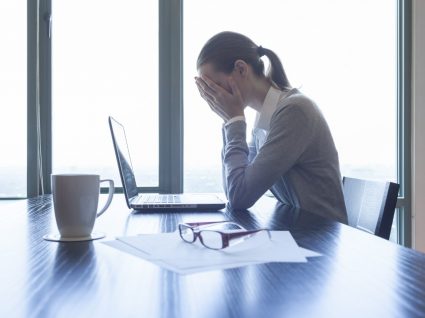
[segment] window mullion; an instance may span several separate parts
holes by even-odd
[[[35,197],[43,192],[47,193],[51,192],[50,182],[51,166],[51,79],[51,43],[49,25],[49,18],[51,15],[51,0],[41,0],[35,1],[27,0],[27,30],[28,34],[27,83],[28,98],[27,105],[27,197]],[[38,162],[41,157],[43,182],[43,187],[39,177],[40,169]],[[38,146],[38,142],[37,125],[39,125],[41,147]],[[38,98],[40,103],[39,118],[37,112],[37,108]],[[39,85],[39,93],[37,93],[37,81]],[[38,73],[37,70],[37,58],[38,60]],[[39,29],[37,35],[37,25]]]
[[[410,1],[398,0],[398,41],[397,45],[398,49],[398,54],[397,79],[398,83],[397,92],[398,96],[397,105],[397,128],[398,134],[397,138],[398,160],[398,181],[400,185],[400,191],[398,221],[398,239],[399,243],[410,248],[412,243],[411,206],[411,132],[411,116],[410,112],[411,96],[411,27],[412,20],[411,15],[412,10]]]
[[[159,0],[159,187],[161,192],[183,192],[183,112],[182,57],[182,0]]]

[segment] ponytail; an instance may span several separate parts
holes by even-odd
[[[260,57],[264,55],[269,59],[270,63],[267,72],[266,77],[270,79],[273,83],[283,90],[290,88],[290,84],[287,77],[282,64],[279,58],[272,50],[261,47],[263,46],[258,46],[257,50]]]

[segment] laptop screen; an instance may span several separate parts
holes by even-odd
[[[133,171],[132,164],[127,142],[126,134],[123,126],[113,118],[109,116],[109,121],[112,138],[122,181],[124,190],[128,199],[132,198],[138,195],[137,185]]]

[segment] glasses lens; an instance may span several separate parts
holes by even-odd
[[[194,233],[192,229],[190,227],[180,224],[179,226],[179,230],[181,238],[185,241],[190,243],[194,242]]]
[[[205,231],[200,231],[200,234],[202,238],[203,245],[209,248],[214,249],[222,249],[223,247],[223,242],[221,233],[215,231],[203,230]]]

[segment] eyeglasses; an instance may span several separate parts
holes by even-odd
[[[271,238],[269,230],[264,228],[252,230],[247,230],[242,227],[239,224],[227,221],[219,221],[217,222],[208,222],[186,223],[179,224],[179,233],[182,240],[188,243],[194,243],[198,237],[202,245],[210,249],[218,250],[223,249],[241,242],[255,235],[255,234],[263,231],[267,233],[269,239]],[[208,227],[220,223],[226,223],[235,225],[239,228],[235,230],[228,230],[224,231],[207,229]]]

